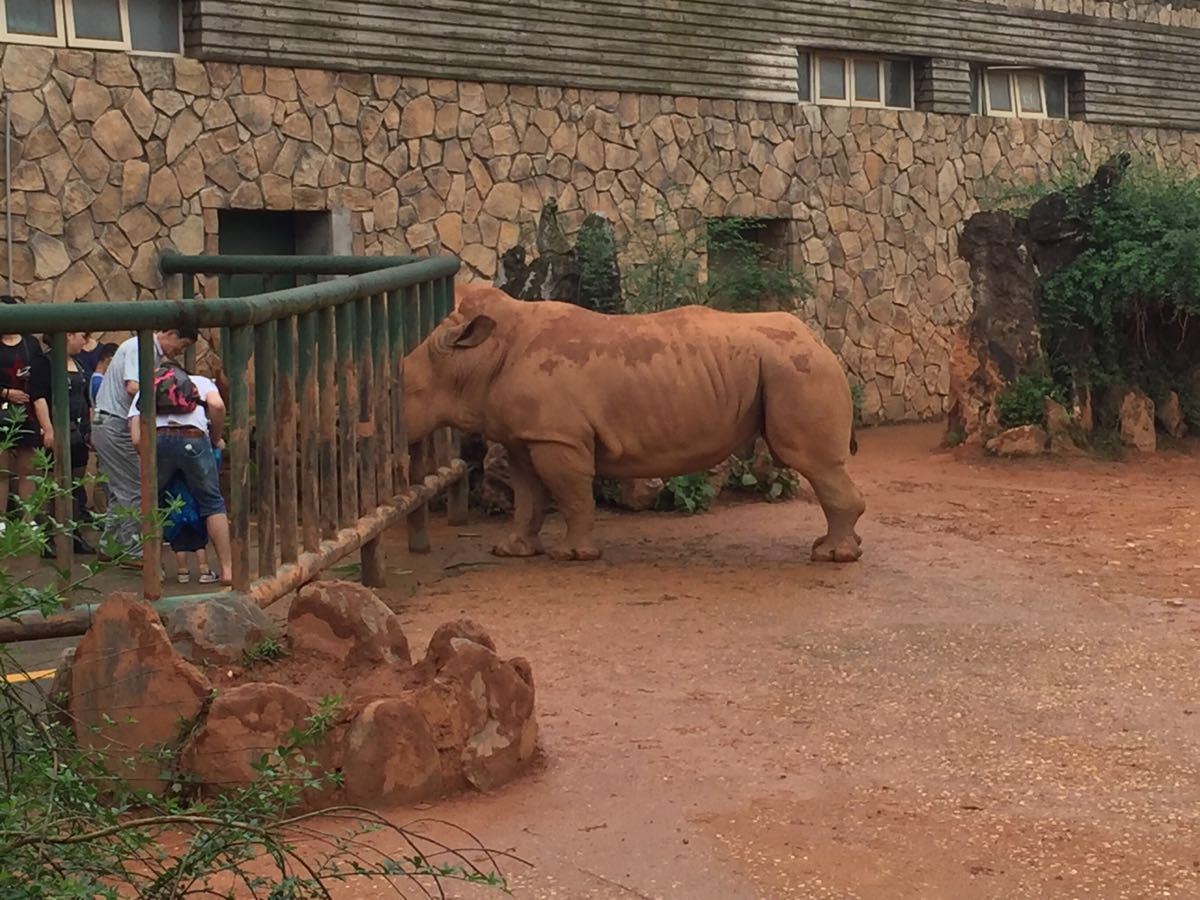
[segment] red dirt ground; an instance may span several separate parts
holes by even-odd
[[[939,449],[936,427],[868,431],[852,471],[868,497],[863,562],[845,568],[809,565],[806,550],[822,524],[818,508],[804,503],[735,505],[695,519],[651,514],[604,518],[607,559],[594,565],[492,560],[484,549],[505,527],[497,520],[473,525],[465,537],[440,528],[437,556],[415,567],[426,584],[412,597],[397,589],[386,597],[406,617],[416,652],[439,622],[466,615],[484,623],[505,655],[524,655],[533,662],[545,760],[541,768],[493,795],[460,797],[421,811],[395,811],[395,821],[432,815],[469,827],[489,845],[523,855],[535,867],[511,870],[517,898],[680,898],[686,900],[853,898],[1195,897],[1200,891],[1200,460],[1194,447],[1129,462],[1051,461],[1007,463]],[[385,890],[358,885],[346,897],[386,896]],[[495,896],[469,887],[462,897]]]

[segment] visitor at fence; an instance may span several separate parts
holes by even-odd
[[[176,475],[181,475],[195,503],[195,508],[213,542],[221,571],[220,582],[232,584],[232,561],[229,523],[225,503],[220,490],[218,460],[215,451],[224,449],[223,435],[225,407],[217,386],[210,378],[189,375],[180,365],[165,359],[156,369],[154,386],[156,406],[158,489],[160,493],[169,487]],[[135,445],[140,441],[141,417],[138,408],[139,395],[135,394],[129,415],[130,431]],[[202,572],[201,583],[212,583],[203,577],[207,573]]]
[[[7,449],[0,451],[0,525],[7,514],[11,479],[16,477],[18,496],[27,500],[32,494],[34,486],[29,477],[33,470],[35,450],[41,445],[41,437],[30,394],[30,375],[33,362],[43,353],[34,336],[11,333],[0,334],[0,441]],[[8,295],[0,295],[2,304],[18,304],[18,300]]]
[[[94,413],[97,396],[105,374],[114,355],[118,348],[118,344],[109,342],[99,345],[94,364],[89,377],[89,401]]]
[[[141,500],[140,465],[136,443],[130,439],[129,418],[131,404],[138,391],[138,341],[136,336],[123,342],[115,352],[105,373],[96,397],[96,415],[92,434],[100,472],[104,476],[109,500],[101,546],[111,556],[120,555],[125,564],[139,565],[142,556],[138,515]],[[175,356],[190,347],[199,337],[195,328],[181,328],[154,333],[154,355],[156,367],[163,357]]]
[[[91,419],[87,372],[78,355],[86,340],[84,332],[71,332],[66,335],[67,358],[64,364],[67,370],[69,418],[69,448],[73,481],[74,513],[74,552],[87,555],[95,552],[78,531],[86,522],[88,514],[86,488],[79,481],[84,477],[89,458]],[[34,360],[31,367],[30,392],[36,417],[41,431],[43,446],[52,454],[55,444],[56,433],[53,426],[52,355],[44,353]],[[47,548],[47,556],[53,556],[53,546]]]

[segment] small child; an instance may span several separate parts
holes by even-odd
[[[176,557],[178,583],[190,584],[192,570],[189,564],[188,553],[194,554],[199,572],[198,582],[203,585],[217,584],[221,577],[209,567],[207,554],[208,534],[204,519],[199,516],[194,498],[181,474],[177,474],[162,491],[161,500],[164,507],[169,507],[177,501],[182,505],[171,514],[164,530],[164,536]],[[222,451],[214,448],[213,452],[219,470],[221,462]]]
[[[95,410],[95,400],[104,376],[113,357],[118,349],[118,344],[109,342],[101,345],[97,348],[97,355],[95,368],[91,374],[89,386],[89,399],[91,408]]]

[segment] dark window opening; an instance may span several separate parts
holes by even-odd
[[[717,308],[738,311],[753,311],[791,309],[802,292],[803,283],[791,266],[791,229],[789,220],[753,217],[711,218],[706,224],[707,264],[707,288],[709,304]]]
[[[332,252],[332,224],[329,212],[244,210],[228,209],[218,211],[218,253],[222,255],[326,255]],[[297,286],[296,276],[278,275],[223,275],[220,279],[220,296],[243,296]]]

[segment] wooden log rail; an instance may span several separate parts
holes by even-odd
[[[353,552],[360,552],[363,583],[382,587],[386,572],[382,541],[387,527],[405,520],[410,552],[429,552],[428,503],[445,493],[450,523],[461,524],[467,516],[467,469],[458,457],[459,437],[445,430],[410,449],[404,429],[403,360],[453,309],[453,278],[460,264],[455,258],[266,256],[165,256],[159,262],[165,275],[180,275],[187,299],[66,305],[6,306],[0,312],[3,332],[46,333],[52,342],[56,477],[64,487],[71,483],[65,353],[67,332],[131,330],[139,337],[139,384],[152,385],[155,360],[154,332],[184,326],[220,330],[219,350],[229,386],[226,440],[230,474],[229,508],[232,544],[233,590],[265,606],[302,586]],[[154,391],[145,390],[140,397],[143,553],[143,595],[152,602],[162,598]],[[197,289],[197,276],[226,274],[285,275],[311,279],[337,277],[249,297],[204,299]],[[0,622],[0,643],[72,635],[86,631],[92,608],[82,604],[50,618],[36,615]],[[57,564],[68,572],[73,564],[71,536],[65,530],[56,536]],[[57,521],[70,521],[69,489],[54,510]],[[252,524],[257,538],[257,553],[251,554]],[[169,606],[207,595],[171,599]]]

